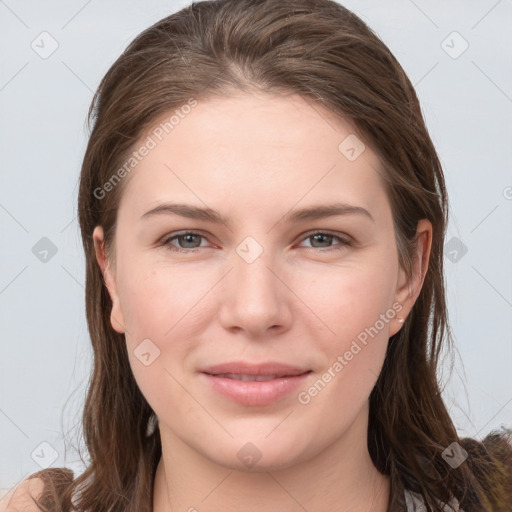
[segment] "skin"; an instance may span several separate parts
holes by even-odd
[[[111,322],[116,332],[125,333],[130,363],[139,387],[159,419],[163,453],[155,477],[154,510],[194,512],[277,510],[282,512],[387,511],[389,479],[375,470],[367,450],[368,398],[382,367],[389,338],[403,326],[393,317],[379,331],[308,404],[299,403],[296,391],[269,406],[250,407],[232,402],[210,389],[198,371],[205,366],[239,359],[255,362],[275,360],[313,370],[301,390],[309,389],[350,347],[354,339],[394,305],[401,305],[400,317],[407,317],[420,291],[427,268],[433,227],[426,219],[418,224],[418,241],[413,275],[409,281],[399,266],[391,209],[382,180],[379,160],[368,146],[354,162],[347,159],[337,147],[354,130],[349,123],[295,95],[237,94],[203,100],[133,169],[127,179],[119,207],[113,259],[106,256],[101,225],[94,230],[95,252],[113,303]],[[365,208],[371,215],[348,214],[316,220],[286,223],[280,219],[293,209],[339,201]],[[162,202],[177,202],[209,207],[230,218],[228,226],[166,214],[140,217]],[[133,353],[142,340],[150,338],[161,354],[147,367]],[[264,251],[250,264],[235,251],[248,235],[254,238]],[[257,464],[249,469],[236,454],[249,441],[262,453]],[[350,239],[354,244],[348,246],[335,237],[315,239],[310,232],[318,230]],[[174,233],[190,229],[205,237],[179,238],[161,244]],[[171,251],[171,247],[185,249],[188,253]]]
[[[40,512],[39,508],[33,502],[32,497],[38,498],[42,495],[44,487],[44,481],[40,478],[32,478],[30,479],[25,479],[14,488],[1,497],[0,502],[0,512]]]

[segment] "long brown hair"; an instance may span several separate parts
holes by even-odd
[[[443,264],[443,246],[448,213],[448,204],[442,168],[423,118],[416,93],[404,70],[379,37],[356,15],[331,0],[222,0],[197,2],[161,20],[140,34],[114,63],[100,83],[89,110],[89,123],[93,125],[81,170],[78,211],[86,259],[86,315],[94,353],[94,363],[83,415],[83,432],[90,459],[84,473],[73,480],[68,469],[59,473],[61,480],[48,471],[35,474],[46,479],[46,493],[40,501],[41,510],[69,511],[73,495],[75,510],[97,512],[151,511],[155,469],[161,455],[160,434],[145,435],[152,411],[138,387],[129,364],[124,336],[114,331],[110,323],[111,302],[94,251],[92,235],[95,226],[103,225],[107,250],[112,248],[118,206],[126,180],[119,171],[140,139],[159,118],[191,101],[227,94],[232,90],[294,93],[352,122],[360,137],[381,159],[392,209],[400,264],[410,274],[418,220],[428,219],[434,228],[429,268],[420,294],[402,329],[390,339],[384,366],[371,395],[368,437],[368,450],[377,469],[390,476],[395,497],[403,487],[421,494],[429,511],[441,510],[438,501],[447,502],[454,495],[465,511],[505,510],[511,479],[495,454],[501,451],[501,460],[510,462],[510,450],[498,433],[485,441],[460,440],[443,401],[437,378],[438,362],[451,341],[447,318]],[[455,441],[470,453],[468,460],[455,469],[446,463],[441,453]]]

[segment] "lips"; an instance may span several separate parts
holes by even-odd
[[[208,367],[201,370],[202,377],[212,390],[230,400],[244,406],[265,406],[286,399],[295,390],[307,380],[312,370],[302,367],[275,362],[263,363],[259,365],[238,361]]]
[[[262,375],[248,375],[229,373],[225,373],[223,374],[217,374],[212,376],[223,378],[234,379],[242,381],[255,381],[259,382],[273,380],[278,378],[285,377],[278,375],[268,375],[270,376]]]
[[[277,378],[300,375],[309,372],[309,368],[294,366],[278,362],[268,362],[259,364],[255,364],[241,361],[236,361],[207,367],[201,370],[201,372],[216,376],[223,376],[227,378],[232,378],[242,380],[256,380],[255,377],[270,377]]]

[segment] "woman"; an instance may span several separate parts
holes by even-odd
[[[436,377],[439,356],[449,338],[443,276],[443,245],[447,216],[447,199],[441,165],[424,123],[415,91],[398,62],[374,33],[354,14],[332,1],[222,0],[197,3],[155,24],[136,38],[103,78],[89,112],[94,125],[83,162],[79,198],[79,217],[85,252],[87,318],[94,351],[94,366],[82,422],[90,459],[86,471],[74,480],[70,470],[48,470],[33,474],[7,508],[26,502],[41,510],[112,511],[235,511],[414,510],[509,511],[511,446],[505,435],[490,434],[484,442],[459,438],[443,402]],[[27,495],[38,495],[38,507]]]

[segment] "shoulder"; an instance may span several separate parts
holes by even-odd
[[[74,473],[71,469],[63,467],[61,468],[49,468],[32,474],[23,480],[6,494],[0,497],[0,512],[40,512],[41,510],[34,500],[40,500],[41,504],[47,507],[52,507],[52,505],[60,501],[68,488],[73,482]]]
[[[512,500],[512,429],[501,426],[501,430],[493,431],[482,440],[467,438],[460,439],[460,443],[467,453],[467,463],[478,483],[484,491],[494,511],[509,511]]]
[[[40,498],[44,490],[44,482],[42,478],[33,477],[29,477],[18,484],[5,495],[0,497],[0,512],[40,512],[39,508],[34,502],[33,498]]]
[[[420,494],[405,489],[405,494],[406,512],[428,512],[423,499]],[[465,512],[460,507],[458,501],[453,497],[448,503],[443,503],[439,502],[439,504],[442,508],[443,512]]]
[[[501,430],[495,430],[491,432],[481,441],[471,438],[465,438],[461,439],[461,443],[468,452],[478,454],[493,462],[505,467],[508,469],[512,466],[512,428],[501,427]]]

